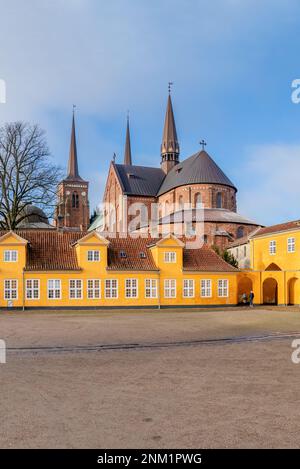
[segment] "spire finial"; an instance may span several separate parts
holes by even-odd
[[[205,147],[207,144],[203,138],[199,143],[202,147],[202,151],[204,151]]]
[[[73,107],[72,123],[71,134],[70,149],[69,154],[68,173],[67,178],[72,179],[81,179],[79,175],[78,169],[77,152],[76,138],[75,125],[74,111],[76,106],[74,104]]]
[[[168,93],[171,94],[171,88],[174,83],[172,82],[168,82]]]
[[[125,146],[124,159],[124,165],[132,165],[131,145],[130,133],[129,122],[129,111],[127,111],[127,117],[126,136]]]
[[[76,107],[76,104],[73,104],[72,107],[73,116],[74,116]]]

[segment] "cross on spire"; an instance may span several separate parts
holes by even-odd
[[[203,138],[199,143],[202,147],[202,151],[204,151],[205,147],[207,144]]]

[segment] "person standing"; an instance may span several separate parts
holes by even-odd
[[[254,293],[251,289],[250,293],[249,298],[250,307],[253,307],[254,295]]]

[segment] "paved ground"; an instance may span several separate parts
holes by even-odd
[[[300,308],[268,310],[167,311],[45,312],[36,313],[0,312],[0,338],[5,339],[8,347],[7,365],[0,365],[1,392],[0,399],[0,447],[44,448],[49,447],[146,448],[165,447],[298,447],[300,442],[300,366],[291,363],[291,337],[300,334]],[[227,341],[218,339],[236,337],[263,337],[257,340]]]

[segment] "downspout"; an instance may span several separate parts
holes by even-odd
[[[22,274],[22,310],[24,313],[25,307],[25,274],[24,269],[23,267]]]
[[[161,284],[160,279],[161,281],[160,276],[160,269],[158,272],[158,307],[159,311],[161,308],[160,293],[160,282]]]

